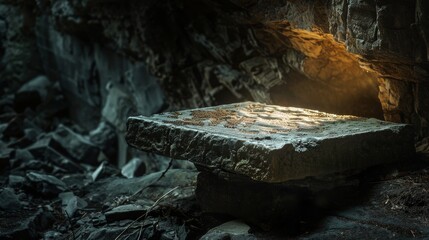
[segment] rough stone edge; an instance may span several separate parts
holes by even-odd
[[[356,134],[339,138],[326,139],[318,143],[315,148],[309,148],[308,151],[298,153],[292,149],[284,150],[292,147],[287,144],[284,148],[272,152],[272,162],[269,170],[271,178],[267,180],[278,182],[285,174],[284,168],[289,170],[287,174],[288,178],[282,179],[284,181],[295,179],[301,179],[310,176],[320,176],[354,170],[363,170],[370,167],[384,164],[388,164],[403,161],[411,161],[415,155],[414,136],[414,129],[409,125],[404,125],[393,130],[387,129],[381,131]],[[284,157],[285,152],[291,155]],[[307,173],[305,175],[299,174],[303,172]],[[290,165],[285,168],[284,165]]]
[[[349,170],[366,168],[384,163],[391,163],[410,159],[415,152],[413,131],[411,126],[407,125],[400,126],[395,130],[389,129],[373,133],[363,133],[340,138],[343,146],[336,155],[339,156],[337,161],[331,160],[335,155],[331,155],[332,147],[337,148],[339,138],[327,139],[322,141],[315,147],[304,153],[296,153],[292,144],[287,144],[283,148],[276,150],[267,149],[262,146],[234,138],[226,139],[220,136],[199,130],[187,128],[177,129],[171,124],[161,123],[151,120],[138,117],[130,117],[127,122],[127,130],[126,140],[130,146],[145,151],[150,151],[181,160],[189,160],[210,169],[220,168],[222,170],[248,176],[257,181],[272,182],[281,182],[313,176],[329,174]],[[366,161],[360,161],[365,158],[361,154],[366,154],[370,159]],[[361,144],[365,140],[370,144]],[[321,166],[314,169],[314,164]],[[264,172],[260,169],[269,169]],[[210,137],[209,141],[203,140]],[[285,157],[285,152],[290,156]],[[305,166],[311,166],[307,170]],[[301,175],[300,172],[307,172]],[[284,165],[288,165],[285,169]]]
[[[188,160],[208,168],[220,168],[225,171],[230,172],[236,172],[236,162],[231,160],[237,159],[237,155],[243,156],[241,162],[253,162],[257,163],[256,165],[248,164],[243,165],[237,173],[249,176],[254,176],[258,175],[257,179],[265,179],[267,176],[260,176],[260,169],[264,169],[268,168],[268,161],[254,161],[261,159],[267,159],[269,150],[257,145],[253,144],[237,139],[229,139],[210,133],[198,130],[186,128],[179,129],[173,128],[173,124],[160,123],[135,117],[129,117],[127,124],[127,131],[126,140],[130,146],[145,151],[150,151],[176,159],[181,160]],[[205,140],[207,137],[209,141]],[[250,158],[245,156],[252,156]]]

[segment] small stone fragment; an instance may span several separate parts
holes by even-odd
[[[42,132],[43,131],[37,128],[32,127],[28,127],[24,129],[24,134],[26,138],[27,139],[33,142],[37,141],[37,138]]]
[[[0,122],[4,122],[4,116],[6,116],[10,114],[14,114],[15,112],[13,108],[14,102],[14,94],[9,94],[5,93],[7,94],[2,94],[2,98],[0,100],[0,113],[1,111],[0,118]]]
[[[34,156],[34,158],[43,160],[47,162],[50,162],[67,170],[73,172],[82,172],[83,168],[78,164],[76,162],[72,161],[56,150],[55,147],[57,147],[54,140],[53,140],[48,136],[38,141],[26,149]]]
[[[5,148],[7,149],[0,149],[1,153],[0,154],[0,171],[9,167],[10,165],[11,154],[13,151],[13,149],[9,148]]]
[[[69,128],[63,125],[59,125],[55,132],[53,133],[52,137],[59,145],[62,151],[59,150],[60,153],[66,154],[78,161],[85,161],[86,163],[96,165],[100,151],[98,147],[93,144],[87,139],[83,136],[75,132]]]
[[[46,162],[34,159],[30,159],[32,160],[21,162],[17,161],[13,161],[13,166],[17,166],[12,170],[13,173],[20,172],[25,172],[30,170],[33,171],[41,171],[51,172],[54,170],[54,166],[51,166],[53,165]]]
[[[127,219],[136,219],[146,212],[150,207],[151,206],[144,206],[133,204],[126,204],[128,205],[124,205],[116,207],[109,211],[105,213],[106,221],[108,222],[112,222]]]
[[[120,174],[119,173],[119,172],[116,168],[112,167],[108,164],[106,162],[102,162],[99,166],[91,175],[91,176],[94,182],[95,181],[104,178],[112,176]]]
[[[99,165],[99,166],[91,175],[93,181],[96,181],[101,175],[102,174],[105,163],[104,162]]]
[[[44,233],[43,239],[46,240],[54,240],[58,239],[62,236],[61,233],[60,233],[56,231],[46,231],[48,232]]]
[[[23,120],[21,116],[16,116],[10,120],[7,124],[3,131],[3,136],[9,138],[20,138],[24,136],[23,127]]]
[[[42,174],[34,172],[29,172],[28,174],[27,172],[27,177],[32,185],[34,186],[33,190],[38,191],[40,194],[48,196],[56,196],[60,193],[66,191],[67,187],[64,182],[53,176],[49,175]]]
[[[145,174],[146,172],[146,166],[144,162],[141,158],[132,158],[127,164],[122,167],[121,172],[122,175],[128,178],[132,178],[141,176]]]
[[[20,188],[25,185],[26,179],[27,178],[18,175],[9,175],[8,182],[8,186],[14,188]]]
[[[0,134],[3,134],[3,132],[7,127],[7,123],[1,123],[5,121],[1,121],[1,118],[0,120]]]
[[[40,231],[40,230],[44,230],[50,227],[55,220],[55,218],[50,210],[44,209],[39,209],[37,213],[34,216],[34,224],[36,225],[36,229]]]
[[[15,150],[14,159],[22,161],[27,161],[35,158],[34,157],[27,149],[17,149]]]
[[[89,133],[89,138],[90,142],[99,147],[110,162],[114,162],[118,156],[117,155],[118,140],[115,128],[110,124],[106,122],[102,121],[103,122],[100,122],[97,128],[93,130]]]
[[[88,205],[86,201],[78,197],[72,192],[65,192],[60,194],[59,193],[59,197],[62,201],[62,207],[64,212],[67,213],[68,217],[72,217],[74,214],[78,209],[82,209],[86,207]]]
[[[251,227],[246,224],[238,220],[233,220],[235,221],[230,221],[211,229],[204,235],[199,239],[204,240],[221,240],[225,239],[238,240],[257,239],[255,236],[249,233],[250,228]]]
[[[7,188],[3,188],[5,189],[0,190],[0,209],[5,210],[17,210],[21,208],[21,203],[18,197],[13,190],[14,189]]]

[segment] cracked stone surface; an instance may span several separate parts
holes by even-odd
[[[178,159],[190,160],[198,166],[215,171],[223,171],[246,176],[254,180],[268,182],[283,182],[288,180],[362,169],[379,164],[410,160],[414,153],[413,130],[407,125],[345,115],[336,115],[307,109],[269,105],[251,102],[242,103],[159,114],[149,117],[141,116],[128,118],[127,142],[133,147],[146,151],[150,151]]]

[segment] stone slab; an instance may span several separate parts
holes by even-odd
[[[415,152],[413,130],[409,125],[393,123],[383,121],[352,116],[336,115],[307,109],[269,105],[251,102],[233,104],[158,114],[149,117],[141,116],[128,118],[128,127],[126,139],[129,145],[142,150],[153,152],[174,158],[190,160],[198,166],[214,171],[222,171],[247,176],[254,180],[268,182],[282,182],[294,179],[300,179],[310,176],[318,176],[347,171],[364,169],[371,166],[387,163],[410,160]]]

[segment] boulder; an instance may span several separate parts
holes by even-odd
[[[58,145],[59,152],[71,157],[76,160],[94,165],[97,164],[100,150],[97,146],[92,143],[85,137],[75,132],[71,129],[61,124],[52,135],[53,140],[55,140]]]

